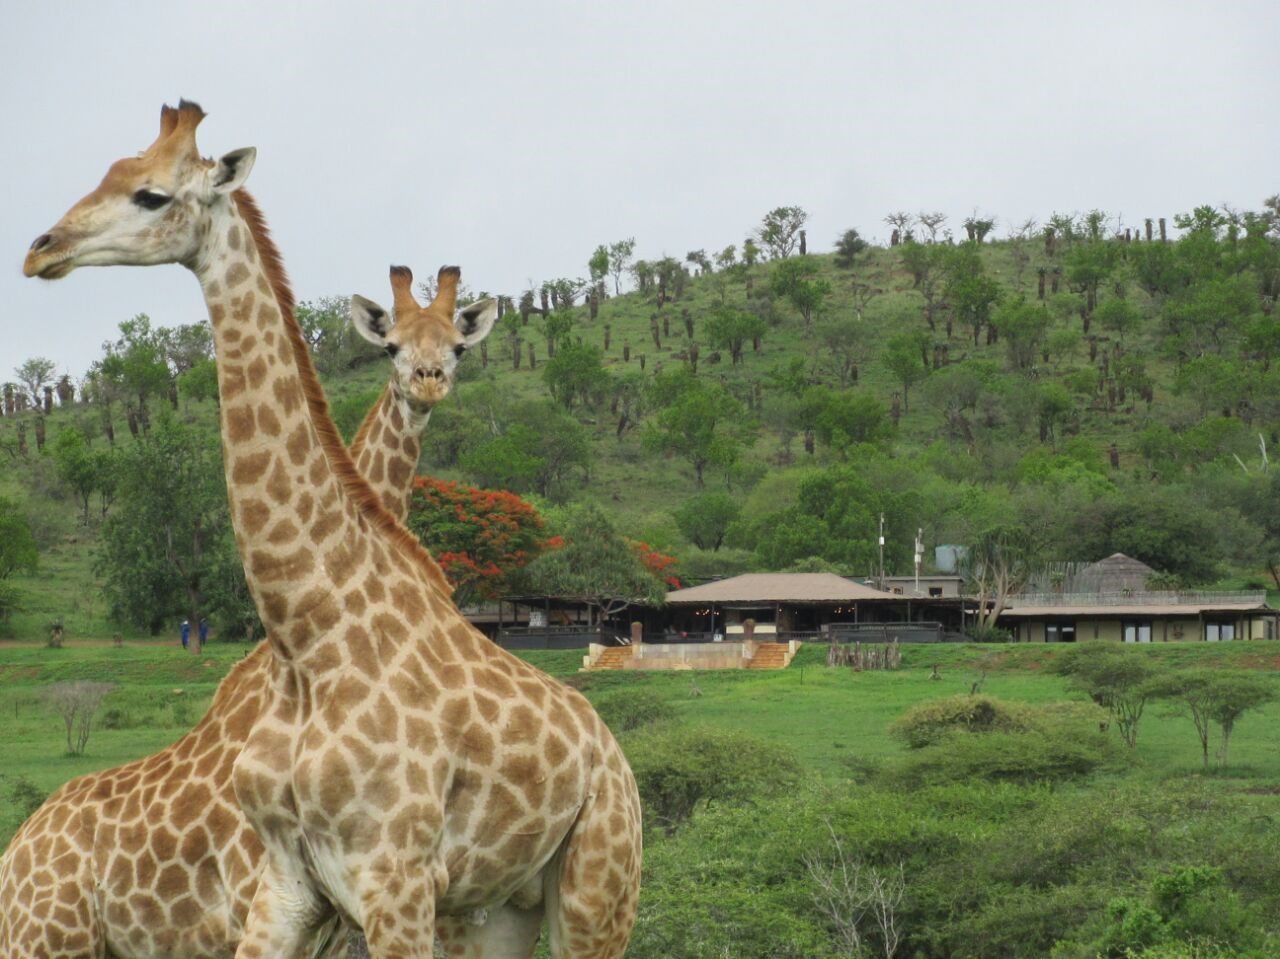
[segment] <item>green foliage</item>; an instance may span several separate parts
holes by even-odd
[[[352,443],[366,417],[376,403],[378,403],[384,388],[375,387],[345,396],[330,403],[330,415],[347,445]]]
[[[622,735],[652,724],[671,721],[676,718],[676,711],[670,700],[655,691],[642,688],[618,690],[602,698],[594,704],[598,715],[615,735]]]
[[[19,572],[34,572],[38,563],[38,549],[26,515],[12,500],[0,496],[0,583]]]
[[[799,241],[799,234],[808,218],[808,213],[798,206],[783,206],[766,213],[755,235],[773,259],[783,259],[789,257],[796,248]]]
[[[643,801],[653,820],[672,831],[691,818],[698,809],[718,802],[743,801],[795,785],[801,771],[788,751],[745,734],[725,731],[709,727],[662,724],[646,728],[627,739],[626,750]]]
[[[219,572],[242,578],[238,564],[225,562],[223,556],[234,553],[219,449],[203,434],[165,414],[158,417],[150,432],[120,453],[118,502],[104,524],[98,564],[114,620],[158,631],[167,617],[185,615],[195,624],[206,612],[206,596]]]
[[[837,266],[843,269],[848,269],[852,268],[858,255],[867,249],[868,244],[860,236],[857,229],[848,229],[842,233],[835,243],[835,255],[833,260]]]
[[[217,365],[214,359],[206,359],[200,361],[178,376],[179,393],[189,401],[203,402],[208,401],[218,402]]]
[[[1023,705],[1006,703],[987,695],[963,695],[923,703],[913,708],[893,723],[889,730],[892,735],[902,739],[912,750],[935,745],[955,731],[974,732],[1025,732],[1032,727],[1032,713]]]
[[[910,412],[910,388],[928,376],[929,368],[925,363],[923,356],[925,339],[920,332],[903,332],[892,335],[886,342],[881,361],[894,376],[902,389],[904,410]]]
[[[580,600],[598,613],[599,618],[611,617],[635,603],[659,603],[665,594],[665,584],[647,569],[635,551],[622,538],[603,510],[592,504],[571,507],[559,532],[565,540],[562,547],[547,550],[525,567],[521,579],[528,591],[539,594]]]
[[[602,352],[599,347],[586,343],[566,342],[558,347],[554,357],[548,360],[543,369],[543,377],[552,396],[570,412],[576,405],[596,406],[607,390],[609,378],[602,365]]]
[[[972,781],[1034,783],[1053,782],[1084,777],[1100,769],[1121,765],[1121,759],[1111,740],[1097,730],[1083,733],[1075,729],[1062,730],[1050,727],[1018,731],[993,731],[981,736],[954,733],[908,754],[892,771],[892,777],[910,788]]]
[[[801,314],[806,330],[810,327],[815,314],[820,313],[832,290],[831,283],[818,277],[819,269],[813,257],[806,256],[781,260],[773,266],[770,278],[770,289],[774,296],[784,298]]]
[[[681,532],[700,549],[715,551],[719,550],[731,525],[737,520],[741,512],[740,500],[723,492],[704,492],[688,499],[673,513]]]
[[[721,385],[698,378],[685,368],[655,376],[653,394],[659,406],[658,412],[645,427],[644,442],[649,450],[675,455],[685,460],[693,467],[698,488],[704,486],[704,472],[709,467],[727,470],[734,465],[749,435],[745,429],[743,405]]]
[[[1068,650],[1053,665],[1054,672],[1067,677],[1070,686],[1086,694],[1096,703],[1109,711],[1125,744],[1131,749],[1136,746],[1138,727],[1147,702],[1160,694],[1158,671],[1140,650],[1103,643],[1085,643]]]
[[[705,322],[706,335],[712,346],[729,350],[732,364],[736,366],[742,361],[743,349],[746,342],[763,336],[767,327],[763,319],[754,314],[725,307],[713,311]]]
[[[485,437],[467,445],[459,458],[460,465],[483,487],[508,490],[519,493],[536,492],[548,498],[559,499],[566,495],[575,474],[585,477],[591,465],[593,453],[586,430],[574,419],[552,402],[538,401],[510,411],[511,418],[499,434]]]
[[[9,790],[10,801],[18,810],[23,819],[30,818],[48,797],[31,779],[24,775],[19,775],[13,781]]]

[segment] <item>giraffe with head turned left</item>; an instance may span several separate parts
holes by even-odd
[[[271,660],[265,640],[222,681],[206,714],[191,732],[155,755],[122,766],[81,776],[63,786],[19,829],[0,862],[0,958],[9,959],[173,959],[230,959],[241,937],[264,858],[262,846],[235,802],[231,769],[267,699]],[[442,282],[437,297],[394,331],[401,360],[353,441],[351,455],[388,511],[403,521],[430,410],[450,391],[460,350],[477,344],[491,329],[498,310],[491,299],[454,312],[454,288]],[[340,951],[346,939],[337,923],[326,930],[334,951]],[[393,286],[412,278],[405,267],[392,267]]]
[[[478,635],[452,603],[428,554],[376,501],[336,433],[292,309],[292,295],[258,209],[241,188],[254,159],[253,150],[233,151],[216,162],[202,161],[194,143],[200,108],[186,104],[163,114],[161,135],[144,156],[116,162],[102,183],[33,244],[23,269],[31,276],[62,277],[80,265],[182,263],[198,274],[209,308],[216,346],[229,503],[250,590],[272,641],[270,698],[234,768],[236,799],[267,848],[267,865],[254,899],[237,959],[300,957],[335,914],[363,930],[373,959],[431,957],[437,919],[450,956],[530,955],[544,919],[554,957],[621,957],[634,922],[640,875],[640,806],[634,779],[616,742],[584,698]]]

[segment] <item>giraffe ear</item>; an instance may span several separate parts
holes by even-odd
[[[474,347],[490,333],[497,318],[498,311],[496,299],[490,298],[470,305],[457,312],[454,319],[455,328],[463,335],[463,345],[468,348]]]
[[[382,347],[387,347],[386,335],[394,324],[390,314],[376,303],[359,295],[352,295],[350,309],[351,321],[362,337],[370,342]]]
[[[249,147],[233,151],[220,158],[215,167],[210,173],[210,183],[215,193],[229,194],[241,188],[247,179],[256,158],[256,148]]]

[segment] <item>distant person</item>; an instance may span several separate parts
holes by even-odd
[[[207,642],[209,630],[207,619],[202,618],[199,622],[199,640],[201,649],[203,649]]]
[[[190,630],[190,626],[189,621],[183,620],[180,627],[181,643],[183,648],[185,649],[189,648]]]

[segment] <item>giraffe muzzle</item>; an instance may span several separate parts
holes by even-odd
[[[46,279],[58,279],[70,273],[74,267],[71,256],[65,251],[64,246],[52,232],[46,232],[35,239],[31,245],[24,261],[23,270],[25,276]]]

